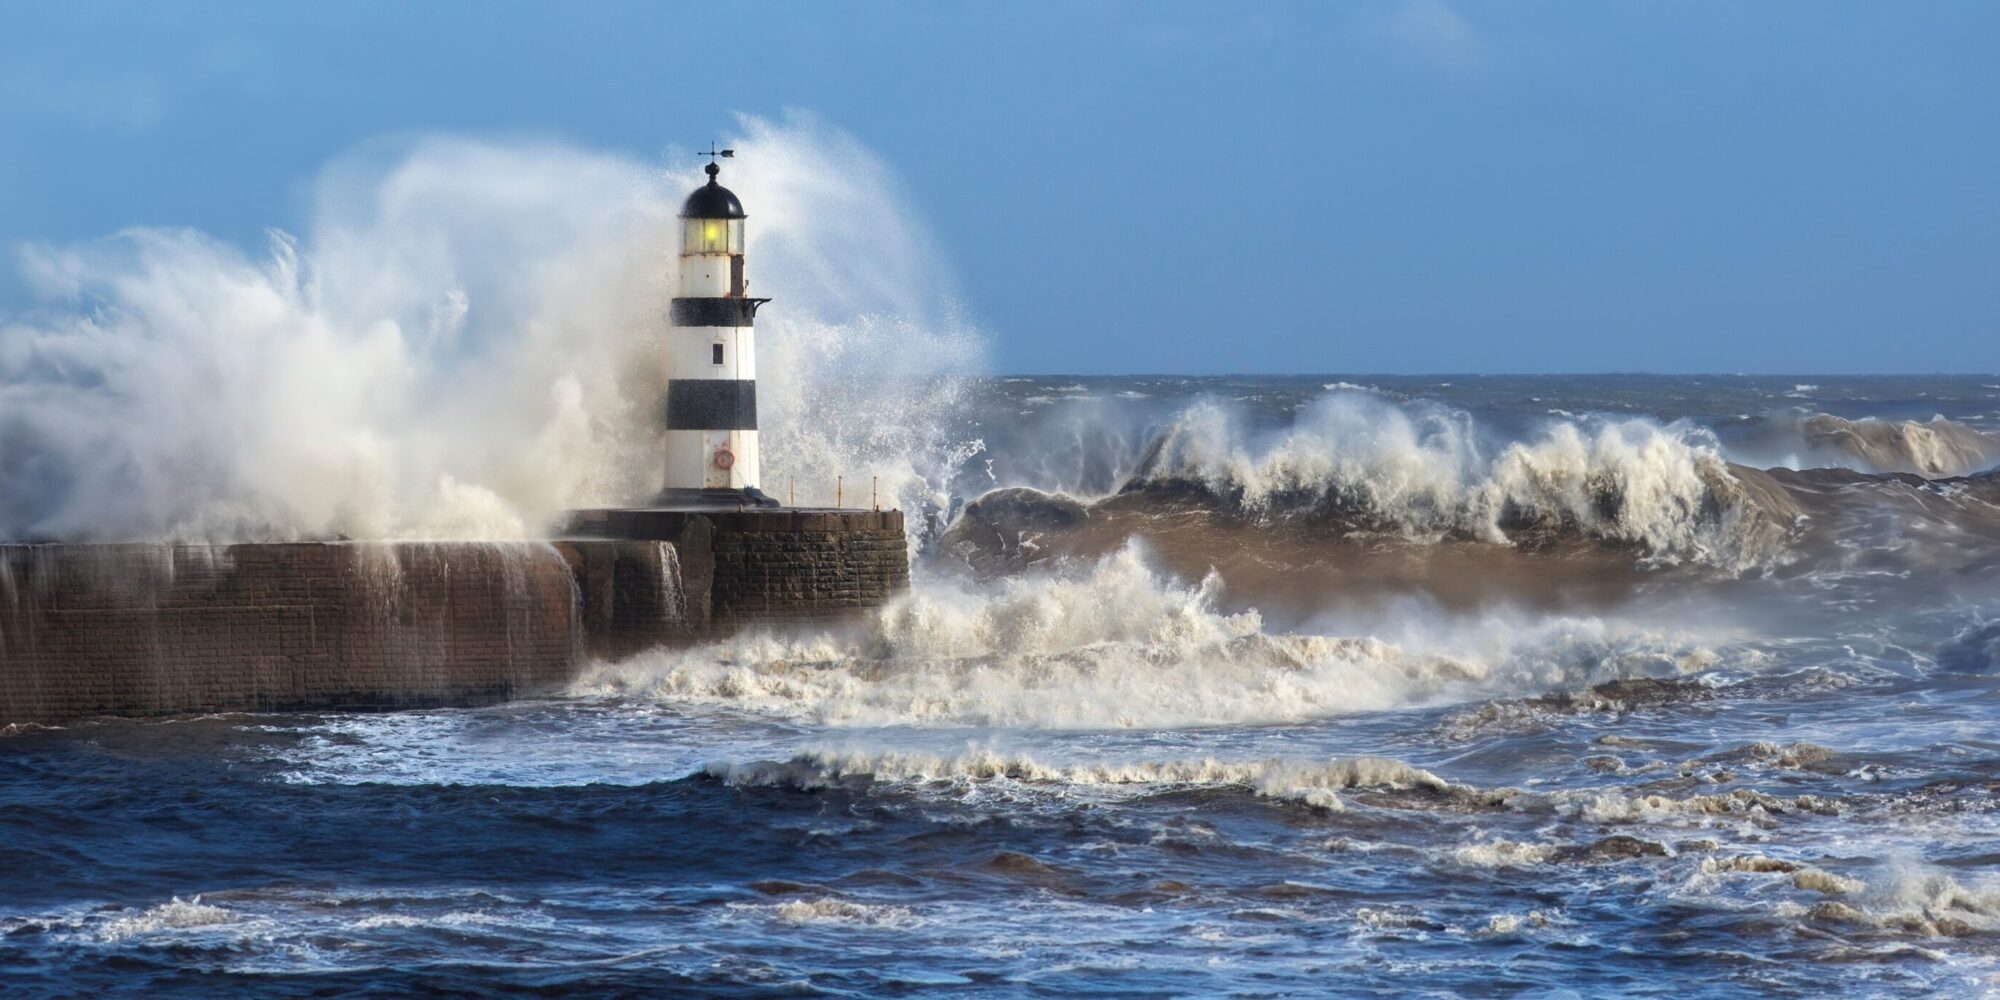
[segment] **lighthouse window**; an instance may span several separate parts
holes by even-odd
[[[724,344],[719,341],[712,343],[712,365],[720,366],[724,364]]]
[[[691,253],[741,253],[743,246],[743,219],[701,219],[684,219],[684,251]]]

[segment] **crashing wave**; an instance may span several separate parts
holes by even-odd
[[[1966,886],[1940,867],[1895,859],[1880,865],[1865,878],[1854,878],[1803,863],[1757,855],[1744,855],[1725,858],[1705,858],[1696,870],[1692,886],[1703,890],[1720,877],[1739,876],[1781,879],[1796,889],[1826,898],[1807,907],[1788,903],[1780,907],[1782,913],[1850,933],[1939,937],[1962,937],[2000,932],[2000,892],[1985,886]]]
[[[275,232],[263,257],[192,230],[131,228],[101,242],[22,249],[23,277],[38,309],[0,318],[0,538],[82,540],[508,539],[538,536],[569,507],[625,502],[655,491],[658,403],[664,391],[654,339],[672,282],[672,214],[684,188],[641,161],[542,143],[485,142],[433,136],[379,163],[373,154],[335,164],[313,188],[315,227],[299,238]],[[978,369],[984,343],[956,321],[928,235],[900,201],[886,167],[852,137],[800,117],[777,123],[744,117],[734,184],[758,201],[759,286],[788,305],[760,329],[764,456],[801,504],[833,503],[841,483],[879,481],[883,499],[916,509],[979,445],[949,439],[963,385],[944,374]]]
[[[1863,471],[1914,473],[1928,478],[1962,476],[1988,468],[2000,460],[2000,440],[1967,426],[1936,415],[1930,422],[1904,421],[1897,422],[1872,419],[1850,420],[1822,413],[1802,419],[1800,427],[1809,446],[1835,449],[1865,464]]]
[[[1547,618],[1524,624],[1496,617],[1467,622],[1412,619],[1400,640],[1266,633],[1256,610],[1231,613],[1220,608],[1221,580],[1212,574],[1198,584],[1184,585],[1155,573],[1138,547],[1129,545],[1108,557],[1070,572],[1009,577],[977,591],[936,581],[884,608],[853,632],[755,633],[692,649],[659,649],[595,667],[575,686],[576,693],[722,706],[826,725],[974,725],[1068,729],[1152,727],[1295,721],[1507,692],[1527,693],[1585,686],[1619,678],[1695,672],[1715,665],[1715,654],[1685,639],[1596,619]]]
[[[1885,930],[1915,933],[1927,936],[1964,936],[2000,932],[2000,893],[1989,886],[1966,886],[1938,867],[1906,862],[1893,863],[1862,891],[1862,906],[1855,910],[1862,920]],[[1837,919],[1853,920],[1849,913],[1841,913]]]
[[[1153,442],[1116,498],[1088,503],[1016,489],[988,497],[967,509],[971,521],[946,542],[985,541],[980,519],[1021,519],[1027,532],[1064,529],[1108,504],[1124,507],[1147,502],[1160,509],[1192,506],[1242,518],[1340,534],[1388,535],[1422,543],[1453,539],[1538,549],[1571,540],[1634,548],[1655,563],[1694,562],[1734,572],[1770,564],[1782,557],[1797,515],[1784,497],[1742,482],[1704,432],[1637,419],[1557,421],[1546,426],[1538,438],[1489,449],[1468,413],[1430,404],[1399,405],[1350,392],[1325,396],[1299,413],[1291,427],[1269,440],[1252,435],[1237,410],[1212,400],[1191,405]]]
[[[1207,402],[1190,408],[1158,442],[1126,489],[1142,491],[1173,483],[1197,486],[1253,516],[1320,515],[1356,528],[1397,532],[1412,537],[1460,537],[1499,544],[1544,543],[1572,536],[1636,546],[1663,560],[1687,559],[1737,569],[1773,556],[1789,525],[1773,523],[1734,478],[1712,442],[1644,420],[1551,423],[1537,440],[1511,443],[1488,456],[1467,413],[1436,407],[1405,409],[1335,394],[1305,409],[1287,432],[1262,448],[1250,447],[1230,412]]]
[[[1761,466],[1793,468],[1844,468],[1870,474],[1903,474],[1935,479],[1970,475],[2000,464],[2000,437],[1936,414],[1927,421],[1874,418],[1849,419],[1827,413],[1797,411],[1753,419],[1729,450],[1738,460]]]

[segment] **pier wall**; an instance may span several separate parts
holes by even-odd
[[[566,539],[555,544],[570,555],[583,589],[583,618],[591,655],[613,659],[650,646],[725,636],[752,626],[830,625],[867,612],[909,587],[907,545],[901,511],[746,510],[693,512],[649,509],[606,509],[575,511]],[[678,574],[679,590],[659,583]]]
[[[578,512],[567,537],[544,543],[313,543],[212,546],[125,544],[0,545],[0,725],[115,715],[143,716],[223,711],[362,710],[477,704],[561,691],[591,658],[618,658],[653,646],[690,644],[750,627],[828,624],[866,613],[909,585],[900,512],[607,510]]]
[[[97,715],[144,715],[307,708],[370,709],[494,701],[558,684],[567,678],[582,640],[568,566],[547,544],[503,544],[69,545],[0,546],[0,723],[59,720]]]

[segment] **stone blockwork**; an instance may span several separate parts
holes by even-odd
[[[704,636],[706,580],[689,580],[690,572],[675,543],[655,540],[562,540],[554,544],[567,560],[578,583],[580,613],[589,657],[616,660],[648,648],[666,645],[683,645]]]
[[[569,537],[554,542],[246,544],[222,547],[155,545],[0,545],[0,724],[57,721],[91,716],[300,709],[376,709],[481,703],[562,689],[590,658],[617,658],[660,645],[683,645],[757,625],[826,624],[875,608],[909,584],[900,512],[767,510],[697,511],[618,509],[577,512]]]
[[[584,598],[583,616],[592,655],[612,657],[650,646],[730,634],[750,625],[832,624],[876,608],[909,586],[907,547],[901,512],[774,509],[695,511],[631,508],[576,511],[561,547],[576,568]],[[678,570],[681,587],[662,586],[669,564]]]
[[[713,577],[709,598],[711,627],[725,632],[754,624],[836,621],[881,605],[887,598],[908,588],[909,576],[906,541],[900,526],[893,528],[781,531],[718,531],[714,536]]]
[[[102,714],[134,715],[291,709],[375,709],[488,702],[559,687],[573,675],[582,639],[572,575],[563,556],[547,543],[307,544],[211,546],[149,545],[0,545],[0,723],[57,721]]]

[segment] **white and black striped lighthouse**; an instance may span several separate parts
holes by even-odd
[[[753,319],[758,307],[769,299],[749,297],[745,266],[745,212],[739,199],[716,180],[720,170],[713,157],[733,155],[731,150],[711,151],[707,183],[687,196],[681,211],[682,235],[677,296],[672,300],[666,357],[668,384],[665,411],[665,482],[659,505],[777,505],[760,492]]]

